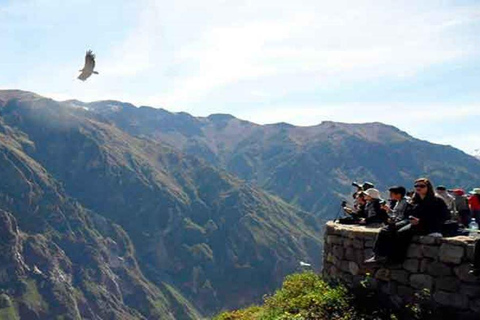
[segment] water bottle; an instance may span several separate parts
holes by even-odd
[[[469,226],[470,234],[469,232],[470,237],[477,238],[478,236],[479,225],[478,224],[475,219],[476,218],[472,218],[470,223]]]

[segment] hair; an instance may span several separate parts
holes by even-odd
[[[427,187],[427,193],[425,197],[425,200],[431,200],[435,198],[435,193],[433,185],[429,179],[427,178],[420,178],[416,180],[415,179],[415,184],[418,183],[424,183]],[[414,203],[418,203],[421,201],[421,197],[419,196],[417,192],[415,192],[412,201]]]
[[[389,191],[396,194],[400,194],[403,197],[405,197],[406,193],[406,191],[405,187],[401,186],[397,186],[389,188]]]
[[[360,191],[355,194],[355,198],[365,198],[365,193],[362,191]]]

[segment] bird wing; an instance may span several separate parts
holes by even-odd
[[[82,72],[78,77],[78,79],[83,80],[81,81],[85,81],[88,77],[89,78],[92,73],[87,71],[82,71]]]
[[[85,63],[84,70],[89,70],[87,71],[93,72],[95,65],[95,56],[91,50],[88,50],[85,57]]]

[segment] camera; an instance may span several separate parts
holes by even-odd
[[[348,202],[344,200],[344,201],[341,202],[341,207],[343,207],[341,208],[346,207],[347,203]]]
[[[358,188],[359,189],[363,188],[362,187],[361,185],[354,181],[353,183],[352,181],[352,186],[354,186]]]

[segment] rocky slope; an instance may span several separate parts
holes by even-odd
[[[0,189],[0,208],[5,211],[5,228],[18,230],[13,243],[2,239],[2,245],[8,245],[13,257],[18,257],[18,281],[34,282],[37,267],[42,274],[63,274],[71,294],[61,294],[63,306],[56,312],[69,318],[81,317],[92,318],[160,318],[193,319],[219,310],[249,304],[277,286],[285,275],[296,268],[299,260],[320,261],[321,243],[317,220],[310,214],[303,212],[260,189],[251,186],[224,171],[216,169],[195,157],[185,155],[152,139],[135,137],[116,126],[106,117],[86,110],[83,106],[61,103],[22,91],[0,91],[0,130],[4,160],[0,179],[7,182]],[[41,291],[47,287],[35,282],[44,305],[31,308],[41,318],[45,313],[52,314],[59,303],[55,297]],[[25,289],[14,292],[9,282],[0,286],[12,302],[11,312],[19,312]],[[44,265],[71,266],[46,269]],[[27,249],[28,238],[32,244],[35,249]],[[42,255],[42,265],[34,259]]]
[[[196,310],[168,296],[158,287],[147,281],[137,264],[134,248],[128,236],[121,227],[88,210],[66,195],[61,185],[45,169],[42,165],[26,154],[26,150],[33,150],[36,146],[25,134],[5,124],[2,117],[0,121],[0,233],[0,290],[4,308],[0,307],[1,319],[41,319],[61,317],[68,319],[142,319],[151,318],[176,319],[172,311],[179,305],[178,312],[194,315]]]

